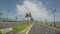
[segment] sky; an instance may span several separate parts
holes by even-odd
[[[25,16],[25,14],[31,12],[32,16],[35,20],[39,21],[44,20],[42,21],[47,20],[50,22],[53,22],[53,15],[52,10],[49,9],[56,9],[55,14],[56,18],[55,16],[56,22],[59,22],[60,20],[60,3],[59,5],[60,1],[60,0],[0,0],[0,13],[3,13],[3,16],[0,17],[7,18],[7,12],[8,14],[8,18],[11,19],[15,19],[15,16],[19,17],[18,18],[18,20],[23,20],[27,19]],[[9,9],[9,13],[8,11]]]

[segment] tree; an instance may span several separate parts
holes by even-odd
[[[30,14],[26,13],[25,17],[29,17],[29,15]]]
[[[25,16],[25,17],[29,18],[29,14],[27,12]]]
[[[31,13],[26,13],[25,17],[30,17],[30,21],[34,20],[32,17]]]

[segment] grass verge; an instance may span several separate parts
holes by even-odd
[[[13,29],[13,32],[17,33],[23,30],[31,24],[32,23],[25,23],[19,26],[11,28]]]
[[[59,29],[60,29],[60,26],[51,26]]]
[[[1,30],[0,33],[1,34],[2,34]]]
[[[47,25],[55,28],[60,29],[60,26],[55,25],[57,26],[55,26],[52,24]]]

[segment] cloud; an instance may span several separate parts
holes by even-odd
[[[47,1],[46,4],[47,5],[50,3]]]
[[[15,16],[8,16],[8,19],[15,19]]]
[[[21,5],[17,5],[17,8],[18,14],[24,15],[25,12],[26,14],[27,8],[26,10],[25,6]]]
[[[48,16],[49,12],[49,11],[44,5],[41,1],[35,0],[25,0],[22,5],[18,4],[17,5],[17,13],[21,15],[25,15],[25,13],[31,12],[32,16],[35,20],[41,20],[39,19],[45,20],[50,18],[49,14]]]

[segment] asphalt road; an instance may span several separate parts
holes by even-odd
[[[34,24],[28,34],[60,34],[60,31],[50,28],[46,26],[42,25],[39,23],[34,23]]]
[[[24,23],[25,22],[0,22],[0,29],[8,28],[18,26]]]

